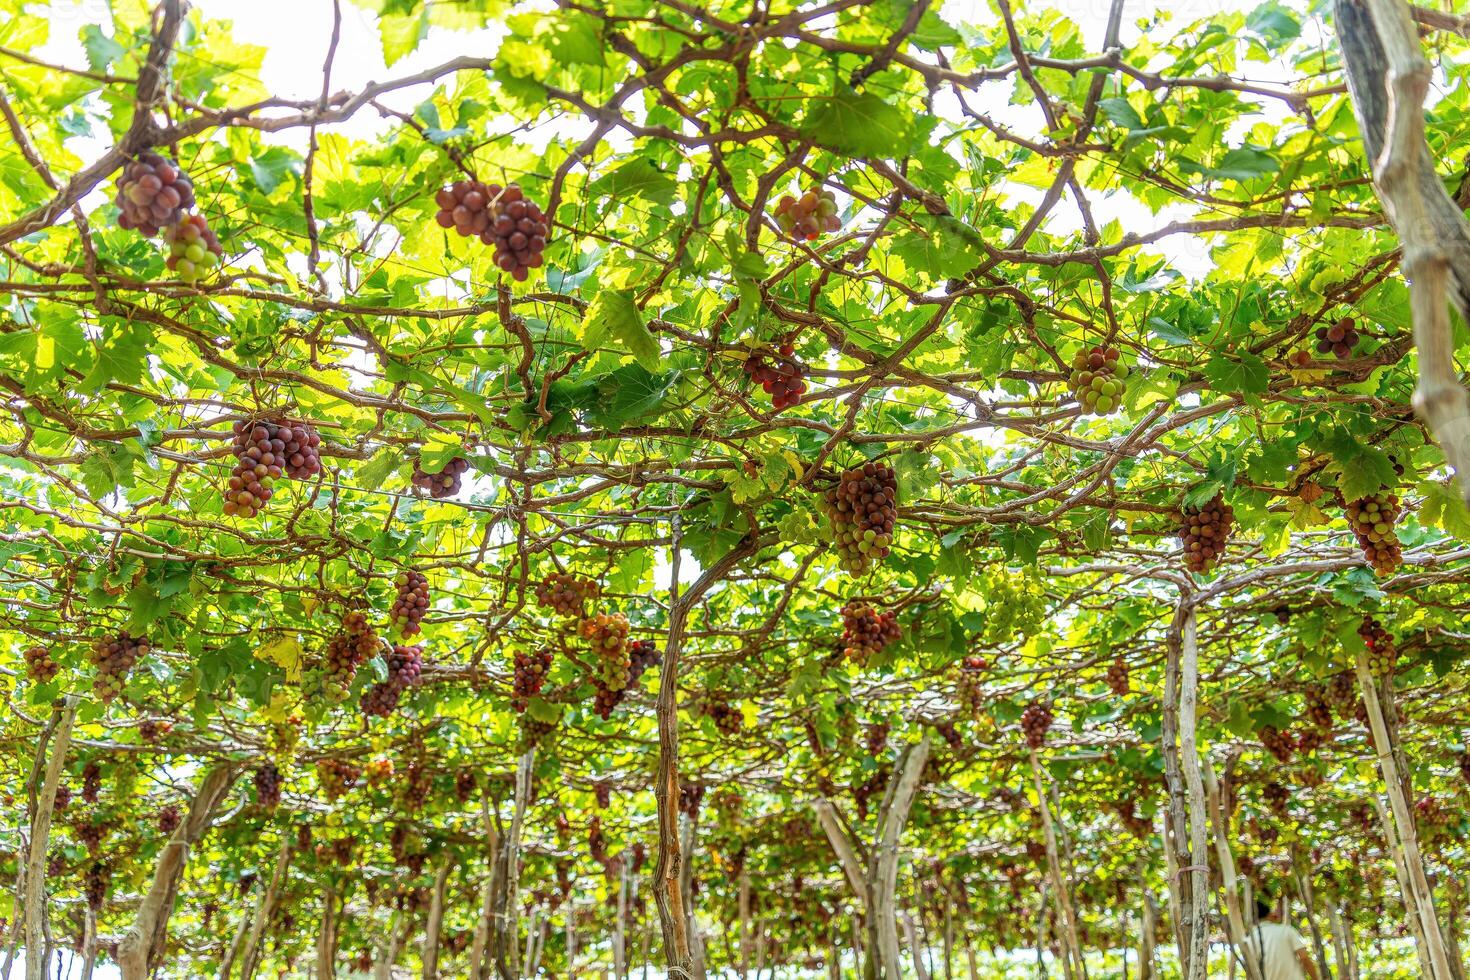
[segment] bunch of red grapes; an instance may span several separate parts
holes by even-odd
[[[151,718],[142,720],[138,727],[139,736],[142,741],[149,744],[156,743],[169,734],[173,726],[171,722]]]
[[[53,809],[56,813],[60,813],[66,810],[72,797],[72,792],[69,786],[64,782],[57,785],[56,791],[53,801]]]
[[[1403,564],[1402,546],[1394,532],[1394,525],[1400,513],[1400,501],[1396,495],[1379,493],[1367,496],[1345,504],[1345,512],[1363,554],[1378,576],[1389,576]]]
[[[1260,729],[1259,734],[1262,746],[1281,763],[1290,763],[1297,749],[1297,744],[1290,733],[1281,731],[1274,726],[1266,725]]]
[[[978,655],[968,655],[961,663],[958,674],[957,687],[958,700],[965,711],[972,717],[977,717],[984,702],[983,674],[988,666],[987,660]]]
[[[91,660],[98,670],[94,679],[94,692],[103,703],[113,701],[123,690],[127,674],[140,657],[146,656],[151,648],[147,638],[134,638],[125,629],[110,639],[99,639],[92,648]]]
[[[513,663],[513,694],[510,703],[516,712],[525,712],[530,698],[540,693],[543,687],[554,657],[553,651],[549,648],[543,648],[533,653],[519,651],[515,653]]]
[[[751,380],[759,384],[766,393],[772,395],[772,407],[778,411],[798,404],[807,387],[803,377],[803,369],[792,357],[794,353],[794,345],[785,342],[779,349],[781,355],[769,363],[762,353],[752,353],[742,364],[743,370]]]
[[[420,462],[416,461],[412,481],[414,487],[428,492],[433,499],[442,499],[455,496],[461,488],[463,474],[468,470],[469,462],[465,457],[455,457],[448,462],[440,472],[431,474],[424,471]]]
[[[420,623],[429,605],[428,578],[416,570],[405,570],[398,575],[396,581],[397,594],[390,611],[390,621],[401,637],[409,637],[421,632]]]
[[[1028,746],[1034,749],[1039,748],[1044,744],[1045,736],[1055,720],[1051,706],[1043,702],[1032,702],[1023,711],[1020,721]]]
[[[1319,326],[1315,332],[1317,352],[1323,354],[1331,353],[1339,360],[1349,359],[1360,340],[1361,336],[1352,317],[1344,316],[1331,326]]]
[[[622,614],[597,614],[582,621],[579,632],[588,642],[597,665],[597,682],[610,691],[621,691],[629,685],[631,677],[631,660],[628,649],[629,622]]]
[[[1290,793],[1282,783],[1272,781],[1262,787],[1262,798],[1270,808],[1279,815],[1286,814]]]
[[[121,212],[118,223],[121,228],[137,230],[147,236],[157,235],[161,228],[177,223],[183,218],[185,211],[195,205],[195,193],[190,178],[174,161],[152,151],[145,151],[123,168],[115,183],[117,189],[116,204]]]
[[[454,790],[457,801],[462,804],[466,803],[475,795],[479,788],[479,783],[475,769],[468,767],[464,767],[455,772]]]
[[[1082,406],[1085,413],[1107,415],[1121,408],[1126,379],[1130,373],[1128,365],[1120,361],[1121,352],[1111,347],[1095,347],[1088,350],[1079,352],[1073,357],[1069,385],[1074,396]]]
[[[1213,499],[1201,506],[1184,505],[1176,513],[1183,545],[1185,565],[1193,572],[1205,573],[1224,552],[1233,529],[1234,517],[1233,507],[1225,503],[1218,492]]]
[[[867,728],[865,735],[865,746],[869,755],[875,758],[882,754],[887,745],[891,727],[888,722],[881,721],[870,724]]]
[[[94,912],[100,912],[105,904],[106,896],[111,880],[111,871],[103,861],[93,861],[86,872],[84,889],[86,900],[89,908]]]
[[[593,783],[592,788],[595,802],[598,809],[606,809],[610,806],[611,786],[606,781],[598,780]]]
[[[164,238],[169,247],[169,256],[166,260],[166,268],[176,272],[184,282],[192,284],[209,273],[219,261],[222,254],[222,245],[202,214],[187,215],[164,230]]]
[[[853,601],[845,604],[841,611],[844,628],[841,642],[845,656],[856,662],[863,662],[869,657],[880,652],[902,636],[893,611],[880,613],[866,603]]]
[[[552,572],[535,589],[539,605],[567,618],[582,618],[587,600],[596,598],[601,592],[597,582],[567,573]]]
[[[706,789],[702,783],[692,782],[680,786],[678,807],[680,812],[691,819],[697,817]]]
[[[344,700],[360,665],[379,652],[380,641],[361,611],[351,611],[342,620],[343,629],[329,641],[322,664],[312,672],[319,675],[317,680],[326,699],[335,703]]]
[[[423,667],[422,646],[395,644],[387,656],[388,677],[362,694],[359,708],[365,715],[386,717],[396,709],[403,693],[419,683]]]
[[[964,739],[953,722],[949,720],[934,721],[933,726],[936,732],[941,735],[953,751],[960,751],[964,746]]]
[[[1296,750],[1303,755],[1309,755],[1317,750],[1325,742],[1325,737],[1321,729],[1315,728],[1306,728],[1295,736],[1296,744]]]
[[[90,804],[96,804],[102,785],[102,775],[100,765],[95,761],[88,761],[83,768],[82,777],[82,790],[81,794],[84,801]]]
[[[629,659],[628,683],[624,688],[614,691],[604,686],[599,678],[594,678],[594,711],[602,720],[607,720],[646,670],[661,663],[662,654],[651,640],[638,640],[630,643],[627,648]]]
[[[279,420],[234,422],[232,450],[237,459],[225,492],[224,514],[250,518],[259,513],[272,496],[274,481],[284,476],[293,479],[306,480],[322,471],[319,450],[321,439],[315,429],[304,423]]]
[[[1398,657],[1398,651],[1393,638],[1380,621],[1373,617],[1365,614],[1357,631],[1367,647],[1367,658],[1369,671],[1376,677],[1391,674]]]
[[[257,804],[267,812],[274,811],[281,803],[283,781],[280,771],[273,762],[267,761],[254,771],[253,779]]]
[[[157,812],[156,819],[156,824],[160,832],[171,835],[181,822],[181,813],[176,805],[166,805]]]
[[[1327,692],[1322,685],[1313,685],[1304,691],[1304,712],[1309,722],[1318,730],[1325,733],[1330,732],[1333,726],[1333,717]]]
[[[519,185],[512,183],[503,187],[474,180],[461,180],[439,191],[435,199],[439,207],[436,218],[439,225],[467,237],[477,237],[485,244],[495,246],[495,264],[518,281],[527,280],[531,269],[540,267],[544,263],[543,251],[550,233],[549,220],[535,203],[528,201]]]
[[[1126,695],[1130,689],[1130,673],[1128,664],[1119,656],[1113,660],[1106,669],[1105,679],[1108,687],[1115,695],[1120,696]]]
[[[344,760],[328,757],[318,761],[316,766],[318,779],[324,794],[328,800],[334,800],[340,797],[355,784],[362,774],[362,769],[354,764]]]
[[[37,645],[24,650],[24,659],[28,677],[38,683],[47,683],[53,679],[60,670],[60,666],[51,656],[49,649],[45,646]]]
[[[1350,709],[1356,700],[1357,694],[1356,684],[1352,672],[1346,671],[1335,675],[1329,680],[1326,693],[1329,701],[1336,705],[1341,709]]]
[[[744,718],[742,712],[733,706],[723,697],[716,695],[709,695],[702,706],[703,713],[710,718],[718,731],[727,736],[737,736],[744,728]]]
[[[825,493],[826,510],[834,528],[834,536],[843,568],[853,575],[858,575],[867,570],[871,563],[886,557],[889,552],[897,516],[897,485],[894,470],[886,464],[871,462],[843,473],[837,486]]]
[[[814,241],[824,232],[832,232],[841,228],[835,193],[820,186],[806,191],[799,198],[788,195],[783,196],[778,202],[774,211],[776,223],[786,235],[796,241]]]

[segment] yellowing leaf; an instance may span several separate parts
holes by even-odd
[[[257,659],[273,663],[281,667],[286,671],[288,680],[299,680],[301,672],[301,663],[304,651],[302,645],[296,637],[291,635],[283,635],[255,649],[254,654]]]

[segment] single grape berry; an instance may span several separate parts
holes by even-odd
[[[117,222],[121,228],[138,230],[146,236],[156,235],[161,228],[177,223],[183,218],[184,212],[195,205],[195,196],[191,180],[174,161],[152,151],[144,151],[124,167],[115,182],[117,190],[116,203],[121,213]]]
[[[183,281],[191,284],[206,276],[219,262],[222,252],[221,244],[203,215],[195,214],[186,216],[164,229],[164,239],[169,247],[169,255],[166,261],[167,268],[176,272]]]
[[[880,613],[866,603],[854,601],[846,604],[841,611],[844,630],[841,640],[844,655],[851,660],[860,663],[879,653],[902,636],[893,611]]]
[[[434,198],[439,207],[435,219],[441,227],[454,230],[464,237],[477,237],[485,244],[495,246],[495,264],[518,281],[527,280],[530,270],[544,265],[543,251],[550,233],[549,221],[536,204],[526,199],[519,184],[486,184],[477,180],[461,180],[439,191]]]
[[[27,675],[30,679],[38,683],[47,683],[53,679],[60,670],[60,666],[51,656],[49,648],[39,645],[28,648],[23,652]]]
[[[1174,514],[1180,526],[1180,536],[1183,544],[1185,565],[1193,572],[1204,573],[1223,555],[1233,528],[1234,516],[1233,508],[1225,502],[1218,492],[1213,499],[1200,506],[1184,505]]]
[[[414,570],[404,570],[395,580],[397,595],[390,611],[390,621],[401,637],[409,637],[421,632],[420,623],[429,605],[428,579],[421,573]]]
[[[1126,695],[1130,690],[1130,674],[1128,664],[1120,657],[1114,659],[1108,666],[1105,679],[1108,687],[1115,695],[1120,696]]]
[[[581,619],[587,601],[598,597],[601,589],[596,582],[569,574],[553,572],[535,590],[538,603],[564,617]]]
[[[1361,338],[1353,317],[1345,316],[1329,326],[1319,326],[1315,332],[1316,343],[1315,347],[1318,354],[1331,354],[1339,360],[1347,360],[1351,357]]]
[[[314,428],[302,422],[288,422],[281,420],[255,420],[234,423],[232,449],[237,460],[227,484],[223,512],[228,516],[252,517],[261,512],[274,493],[274,481],[283,477],[305,481],[321,472],[320,437]]]
[[[815,241],[823,232],[832,232],[841,228],[842,223],[839,217],[835,193],[819,186],[806,191],[799,197],[785,195],[778,202],[774,210],[775,219],[782,232],[794,241]]]
[[[1082,406],[1084,413],[1106,415],[1121,409],[1126,380],[1131,372],[1129,366],[1120,360],[1121,352],[1111,347],[1094,347],[1089,350],[1079,352],[1073,357],[1069,385],[1074,396]]]
[[[1045,737],[1055,718],[1050,705],[1040,701],[1030,703],[1023,711],[1020,722],[1028,746],[1034,749],[1044,745]]]
[[[1345,506],[1345,513],[1364,556],[1379,577],[1390,575],[1403,564],[1402,547],[1394,531],[1395,523],[1401,512],[1399,498],[1393,494],[1378,493],[1349,502]]]
[[[528,706],[529,699],[541,691],[552,663],[554,654],[550,648],[543,648],[533,653],[516,652],[513,661],[513,692],[511,704],[515,711],[524,712]]]
[[[801,365],[788,356],[779,357],[768,363],[762,353],[753,353],[742,363],[742,368],[750,379],[759,384],[766,393],[771,395],[773,408],[778,411],[798,404],[802,395],[807,389]]]
[[[835,542],[843,568],[851,575],[861,575],[874,562],[887,556],[892,542],[897,515],[897,484],[894,470],[885,464],[871,462],[843,473],[837,486],[827,491],[824,499],[826,512],[833,525]]]
[[[150,644],[146,638],[134,638],[126,631],[121,631],[115,637],[99,639],[93,646],[90,659],[97,669],[94,681],[94,692],[103,703],[113,701],[123,690],[127,674],[140,658],[149,654]]]

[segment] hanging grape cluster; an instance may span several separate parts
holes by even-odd
[[[258,806],[268,812],[274,811],[281,802],[283,781],[280,771],[273,762],[267,761],[254,771],[253,782]]]
[[[516,652],[513,661],[513,692],[511,704],[516,712],[525,712],[530,699],[541,691],[552,663],[554,654],[550,648],[543,648],[533,653]]]
[[[363,693],[358,706],[364,715],[385,717],[396,710],[403,692],[419,683],[423,667],[422,646],[395,644],[387,656],[388,677]]]
[[[457,801],[462,804],[467,802],[479,791],[479,781],[475,769],[468,767],[463,767],[456,771],[454,779],[454,790]]]
[[[165,263],[167,268],[176,272],[185,283],[194,283],[208,274],[218,263],[222,254],[222,245],[202,214],[187,215],[164,229],[164,239],[169,248],[169,255]]]
[[[56,791],[53,801],[53,808],[55,812],[60,813],[66,810],[72,797],[72,792],[69,786],[64,782],[57,785]]]
[[[543,251],[550,233],[549,221],[537,204],[526,200],[520,185],[512,183],[503,187],[474,180],[461,180],[437,192],[435,200],[439,207],[436,218],[439,225],[466,237],[477,237],[485,244],[495,247],[494,261],[497,266],[518,281],[527,280],[530,270],[544,265]]]
[[[835,541],[843,568],[852,575],[862,574],[874,562],[886,557],[889,552],[897,516],[897,485],[894,470],[885,464],[871,462],[843,473],[837,486],[827,491],[825,497],[826,511],[833,525]]]
[[[409,637],[421,633],[420,623],[429,605],[428,577],[415,570],[405,570],[398,575],[395,581],[397,594],[390,610],[390,622],[401,637]]]
[[[92,648],[90,659],[97,669],[93,687],[95,694],[104,703],[114,700],[123,690],[127,674],[140,658],[146,656],[151,649],[147,638],[134,638],[125,629],[110,639],[99,639]]]
[[[1290,796],[1289,791],[1282,783],[1272,781],[1265,784],[1262,788],[1262,796],[1268,807],[1279,815],[1286,815]]]
[[[84,890],[88,907],[94,912],[100,912],[105,904],[107,892],[111,881],[111,872],[107,865],[101,861],[94,861],[89,866],[85,877]]]
[[[852,661],[861,663],[880,652],[901,637],[901,631],[893,611],[880,613],[865,602],[853,601],[845,604],[841,611],[844,628],[841,640],[844,655]]]
[[[156,817],[156,825],[159,831],[164,834],[172,834],[181,821],[181,814],[179,808],[174,805],[166,805],[159,810]]]
[[[778,411],[798,404],[807,387],[803,377],[804,373],[801,365],[792,358],[794,347],[790,344],[783,344],[780,348],[780,356],[769,362],[762,353],[752,353],[742,364],[743,370],[751,380],[761,385],[764,392],[772,396],[772,407]]]
[[[1298,746],[1290,733],[1281,731],[1273,726],[1267,725],[1260,728],[1259,735],[1262,746],[1279,761],[1283,763],[1291,762]]]
[[[932,722],[932,726],[939,735],[944,739],[951,749],[957,752],[963,749],[965,744],[963,737],[954,723],[950,720],[943,719]]]
[[[1309,722],[1318,730],[1325,733],[1330,732],[1333,727],[1333,717],[1326,689],[1321,685],[1313,685],[1304,692],[1305,714]]]
[[[380,641],[361,611],[351,611],[342,618],[342,630],[329,641],[320,664],[310,670],[304,680],[309,689],[318,690],[327,701],[337,703],[345,700],[358,668],[379,651]]]
[[[1367,646],[1367,657],[1369,672],[1375,676],[1384,676],[1392,673],[1398,657],[1398,651],[1393,638],[1380,621],[1369,615],[1364,615],[1357,632]]]
[[[432,790],[432,774],[422,760],[416,758],[410,760],[403,770],[402,776],[395,788],[395,801],[402,810],[412,814],[421,811]]]
[[[1039,748],[1044,744],[1045,736],[1055,720],[1051,706],[1043,702],[1032,702],[1022,712],[1020,723],[1028,746],[1034,749]]]
[[[529,714],[523,714],[520,719],[520,745],[521,751],[538,746],[554,733],[556,726],[555,721],[544,721],[536,719]]]
[[[629,685],[631,674],[631,661],[628,649],[629,622],[621,613],[608,614],[597,614],[581,622],[580,627],[581,636],[588,642],[595,660],[597,673],[596,682],[609,691],[622,691]]]
[[[1330,326],[1319,326],[1315,332],[1316,341],[1315,346],[1317,352],[1321,354],[1332,353],[1338,360],[1346,360],[1352,357],[1354,350],[1360,341],[1361,336],[1352,317],[1344,316]]]
[[[703,713],[710,718],[718,731],[729,738],[737,735],[744,729],[744,718],[742,712],[733,706],[722,696],[711,694],[705,700],[702,707]]]
[[[237,460],[227,484],[223,509],[225,514],[250,518],[262,511],[274,493],[274,480],[284,477],[306,481],[321,471],[320,436],[313,427],[301,422],[288,423],[282,420],[256,420],[234,423],[232,449]]]
[[[784,195],[778,202],[774,211],[776,221],[782,232],[795,241],[815,241],[822,233],[835,231],[841,228],[835,193],[820,186],[808,190],[799,197]]]
[[[1126,379],[1130,373],[1130,368],[1120,360],[1121,354],[1115,347],[1094,347],[1089,350],[1080,351],[1073,357],[1069,385],[1074,397],[1082,406],[1084,413],[1102,415],[1110,414],[1121,408]]]
[[[971,717],[978,717],[984,702],[983,675],[988,665],[983,657],[976,655],[968,655],[960,664],[957,682],[957,697],[963,711]]]
[[[455,457],[448,461],[440,472],[431,474],[423,470],[421,462],[416,461],[411,483],[414,487],[426,491],[435,499],[443,499],[456,496],[461,488],[463,474],[468,470],[469,462],[465,457]]]
[[[47,683],[53,679],[60,670],[60,666],[51,656],[49,648],[39,645],[28,648],[23,653],[27,676],[32,680],[38,683]]]
[[[1353,675],[1349,670],[1335,675],[1329,680],[1326,693],[1329,701],[1338,706],[1341,714],[1344,718],[1351,710],[1357,695],[1356,684]]]
[[[318,761],[316,765],[318,780],[324,794],[328,800],[334,800],[340,797],[355,784],[362,774],[362,769],[356,765],[345,760],[328,757]]]
[[[869,755],[876,758],[883,753],[887,745],[891,727],[888,722],[878,721],[868,726],[865,735],[865,746]]]
[[[84,801],[90,804],[96,804],[102,787],[102,777],[101,766],[95,761],[88,761],[83,768],[82,777],[82,789],[81,794]]]
[[[566,618],[580,619],[584,614],[587,601],[597,598],[601,590],[596,582],[567,573],[552,572],[536,588],[536,596],[539,604]]]
[[[1130,673],[1128,664],[1121,657],[1117,657],[1107,667],[1105,675],[1106,684],[1112,693],[1118,696],[1122,696],[1128,694],[1130,690]]]
[[[189,176],[172,160],[152,151],[144,151],[124,167],[115,182],[117,193],[115,200],[120,212],[118,224],[122,228],[136,230],[146,236],[156,235],[161,228],[177,223],[195,203],[194,189]]]
[[[144,743],[155,744],[171,732],[173,726],[171,722],[151,718],[142,720],[138,727],[139,736]]]
[[[1205,573],[1224,552],[1233,529],[1234,517],[1233,508],[1218,494],[1202,506],[1184,505],[1176,513],[1184,550],[1184,560],[1187,567],[1197,573]]]
[[[1345,513],[1364,556],[1379,577],[1390,575],[1403,564],[1402,547],[1394,531],[1394,525],[1400,513],[1400,501],[1396,495],[1389,493],[1378,493],[1349,502],[1345,506]]]

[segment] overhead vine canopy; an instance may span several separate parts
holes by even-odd
[[[1452,980],[1464,918],[1465,651],[1470,520],[1448,458],[1411,400],[1421,369],[1404,260],[1358,127],[1367,118],[1383,146],[1384,53],[1410,10],[1387,0],[1134,20],[1123,2],[1081,24],[1044,4],[937,4],[922,0],[568,0],[557,4],[391,0],[333,9],[310,91],[269,91],[258,79],[267,50],[238,41],[218,7],[114,1],[85,25],[19,0],[0,0],[0,385],[3,737],[11,805],[0,827],[13,902],[6,939],[38,970],[52,946],[119,962],[124,976],[328,975],[394,964],[413,975],[574,975],[650,962],[673,975],[828,966],[886,976],[943,960],[1010,977],[1032,947],[1078,977],[1145,956],[1193,978],[1228,955],[1254,890],[1292,899],[1322,961]],[[1425,137],[1453,199],[1467,149],[1464,21],[1416,10],[1432,72]],[[375,25],[386,72],[347,88],[343,22]]]

